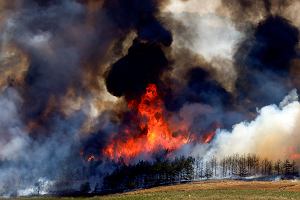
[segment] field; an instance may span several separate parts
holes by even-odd
[[[270,199],[300,199],[300,181],[286,181],[264,182],[250,181],[252,182],[238,181],[206,181],[204,182],[197,182],[186,184],[167,186],[158,187],[150,189],[141,190],[119,194],[86,198],[62,198],[67,200],[72,199],[80,200],[81,199],[92,199],[115,200],[126,200],[149,199],[159,200],[186,199],[256,199],[263,199],[261,200]],[[49,200],[56,199],[58,198],[42,197],[36,197],[34,198],[23,198],[21,199]]]

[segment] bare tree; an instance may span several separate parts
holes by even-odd
[[[200,179],[204,178],[204,166],[203,159],[198,155],[195,162],[195,177],[196,179],[200,178]]]
[[[277,160],[274,165],[274,169],[277,175],[280,175],[282,171],[282,166],[281,168],[282,164],[282,161],[281,160]]]
[[[289,160],[288,159],[286,160],[285,161],[283,164],[284,170],[284,175],[291,175],[292,170],[292,166]]]
[[[247,162],[245,155],[238,158],[238,173],[240,177],[244,177],[248,175],[247,165],[246,160]]]
[[[211,169],[211,165],[210,162],[207,161],[205,167],[205,174],[204,175],[206,179],[208,179],[212,177],[212,173],[213,173]]]
[[[225,177],[227,176],[228,166],[228,160],[226,156],[225,158],[223,158],[220,162],[220,163],[222,170],[222,176]]]
[[[298,175],[298,171],[297,166],[295,161],[293,160],[291,164],[291,172],[293,176],[297,176]]]
[[[213,177],[214,176],[218,175],[217,174],[217,160],[215,156],[213,156],[210,161],[211,169]]]
[[[201,179],[204,178],[204,164],[202,159],[201,159],[199,167],[199,176]]]

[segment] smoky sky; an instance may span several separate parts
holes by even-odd
[[[210,73],[204,69],[200,67],[194,67],[187,72],[185,76],[187,80],[187,86],[183,90],[179,92],[179,95],[176,95],[171,91],[169,89],[165,97],[166,105],[167,108],[172,111],[178,111],[184,104],[191,103],[201,103],[213,106],[218,106],[225,107],[230,105],[231,98],[232,98],[231,94],[226,91],[221,84],[214,80]]]
[[[132,0],[127,1],[115,0],[110,1],[105,1],[104,6],[108,15],[118,27],[122,30],[126,30],[135,29],[139,38],[148,41],[152,42],[161,43],[168,46],[172,43],[172,37],[170,32],[165,28],[163,26],[160,21],[156,18],[156,14],[159,10],[159,5],[164,1],[148,0],[144,1]]]
[[[110,70],[107,75],[106,82],[107,87],[108,91],[116,96],[120,96],[135,97],[142,94],[145,90],[146,86],[150,83],[158,83],[161,73],[168,68],[168,62],[163,52],[158,44],[152,43],[143,43],[135,40],[131,46],[128,51],[128,55],[122,58],[112,65]]]
[[[270,15],[256,26],[253,34],[243,42],[241,44],[235,56],[237,65],[241,67],[240,72],[241,74],[236,83],[242,98],[247,98],[254,103],[253,106],[260,106],[280,102],[285,95],[287,91],[293,89],[287,84],[289,77],[289,72],[291,61],[297,57],[297,49],[299,33],[298,29],[287,20],[279,16]]]
[[[72,180],[79,182],[91,179],[98,175],[99,183],[104,174],[116,166],[103,155],[103,149],[114,140],[119,138],[124,141],[147,133],[138,127],[140,120],[137,111],[128,107],[129,100],[139,100],[149,84],[156,84],[159,95],[163,102],[164,116],[167,122],[188,122],[187,129],[200,138],[205,134],[220,127],[229,129],[237,123],[253,118],[256,109],[271,104],[278,104],[295,86],[291,79],[291,63],[299,59],[299,31],[296,22],[287,17],[283,12],[293,1],[286,2],[238,0],[232,1],[223,0],[213,14],[230,22],[230,29],[221,29],[239,31],[243,37],[234,37],[233,56],[224,58],[217,54],[216,58],[209,60],[199,52],[192,52],[192,46],[196,37],[205,40],[205,36],[195,33],[196,29],[180,22],[170,14],[162,11],[172,1],[144,0],[30,0],[21,2],[13,1],[9,4],[4,3],[4,9],[10,10],[0,18],[0,53],[0,71],[7,82],[5,86],[0,85],[0,107],[3,111],[0,115],[0,144],[5,147],[0,152],[0,195],[12,194],[19,190],[33,185],[42,177],[52,180]],[[22,63],[22,78],[13,80],[19,71],[17,65],[7,67],[6,56],[15,49],[21,51],[26,62]],[[229,59],[237,78],[232,80],[227,77],[223,80],[233,82],[233,89],[229,90],[217,77],[227,76],[226,63],[222,64],[222,59]],[[86,158],[91,154],[98,156],[91,175]],[[213,68],[215,60],[220,60],[221,69],[217,70]],[[133,134],[128,137],[124,136],[124,129],[131,129]],[[198,13],[180,15],[181,17],[192,16],[203,17]],[[182,32],[180,42],[175,41],[177,32]],[[216,31],[218,28],[200,31]],[[16,181],[10,181],[15,173]],[[181,73],[174,73],[179,67]]]

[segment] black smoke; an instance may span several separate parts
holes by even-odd
[[[274,103],[279,103],[288,92],[288,91],[292,89],[288,84],[289,78],[289,72],[291,61],[297,57],[297,47],[299,40],[299,32],[297,28],[292,25],[289,21],[279,16],[273,16],[271,15],[257,25],[253,34],[250,34],[248,38],[240,45],[235,56],[237,67],[239,65],[240,75],[236,83],[240,98],[249,102],[251,109]]]
[[[116,62],[112,66],[107,75],[106,80],[106,85],[109,92],[116,96],[122,96],[124,95],[129,98],[133,98],[138,96],[142,94],[145,90],[146,86],[150,83],[158,83],[160,80],[160,76],[162,72],[168,69],[168,61],[163,52],[158,44],[154,43],[145,43],[135,40],[132,45],[129,49],[127,55]]]
[[[133,0],[125,1],[115,0],[111,1],[105,1],[104,6],[110,17],[119,29],[127,31],[132,30],[136,32],[137,36],[129,50],[127,55],[120,59],[110,67],[106,77],[106,85],[109,92],[117,97],[124,96],[133,98],[142,94],[149,83],[158,83],[161,75],[168,67],[168,61],[160,45],[170,46],[172,42],[172,35],[161,23],[156,16],[158,12],[159,6],[158,1],[152,0],[141,1]]]
[[[297,55],[296,48],[299,41],[299,32],[297,28],[291,24],[288,20],[283,18],[279,16],[269,16],[263,21],[258,24],[255,31],[253,40],[248,48],[249,51],[245,59],[245,65],[250,68],[254,68],[260,71],[269,70],[277,72],[281,72],[288,71],[290,62]]]
[[[53,180],[76,182],[84,181],[94,178],[101,182],[102,175],[113,168],[110,160],[107,168],[103,150],[111,140],[115,138],[125,140],[146,133],[138,126],[141,120],[135,111],[126,109],[123,103],[139,98],[149,83],[156,84],[166,107],[166,119],[180,122],[186,118],[190,121],[189,131],[200,136],[219,127],[227,128],[245,119],[245,115],[250,114],[258,107],[280,102],[293,86],[289,85],[289,74],[291,61],[297,58],[298,53],[299,31],[291,22],[279,15],[270,15],[273,11],[271,1],[254,1],[263,7],[259,8],[250,0],[236,1],[223,1],[224,5],[229,6],[232,19],[238,27],[242,23],[251,30],[245,33],[245,39],[237,45],[234,60],[238,75],[235,91],[227,91],[223,85],[216,80],[210,65],[199,66],[194,55],[190,55],[189,51],[179,50],[176,55],[184,57],[188,66],[182,66],[184,73],[180,74],[182,80],[172,74],[177,58],[172,56],[173,45],[172,26],[165,21],[160,11],[166,1],[152,0],[60,0],[30,0],[22,2],[5,27],[5,34],[0,34],[1,50],[3,40],[8,40],[26,54],[29,62],[20,85],[12,84],[0,93],[0,136],[0,142],[6,151],[0,155],[0,195],[7,195],[16,190],[29,188],[42,178]],[[85,168],[89,165],[86,159],[91,155],[95,155],[98,161],[92,174]],[[109,95],[103,92],[105,87],[111,95],[126,98],[112,103],[115,107],[105,104]],[[246,24],[251,17],[263,16],[264,19],[257,24]],[[129,34],[134,35],[131,46],[125,49]],[[132,129],[132,135],[126,135],[124,129]],[[98,4],[99,8],[91,8],[90,2]],[[189,33],[184,39],[191,41],[189,36],[198,34]],[[65,111],[63,106],[71,110]],[[84,151],[81,158],[80,150]],[[256,7],[258,12],[252,12]]]
[[[185,76],[187,81],[186,86],[180,91],[175,93],[171,90],[166,90],[165,101],[166,108],[171,111],[179,111],[183,105],[187,104],[198,103],[205,104],[210,106],[223,107],[221,108],[229,107],[232,100],[231,94],[224,89],[222,85],[213,78],[210,72],[200,67],[194,67],[187,71]]]
[[[104,9],[106,10],[107,14],[117,27],[118,29],[114,31],[129,31],[134,30],[137,34],[139,39],[144,40],[150,42],[161,43],[167,46],[171,45],[172,41],[172,36],[170,32],[163,26],[156,16],[159,11],[159,6],[165,1],[149,0],[140,1],[138,0],[130,0],[126,1],[118,0],[108,0],[104,2]]]

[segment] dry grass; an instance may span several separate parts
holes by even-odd
[[[219,181],[211,181],[193,182],[193,183],[177,185],[167,186],[158,187],[150,189],[137,191],[135,192],[129,192],[129,194],[132,193],[154,192],[165,191],[169,191],[180,190],[184,191],[205,190],[209,190],[214,189],[212,190],[225,189],[231,189],[254,190],[265,190],[284,191],[282,190],[289,191],[300,192],[300,181],[291,180],[281,181],[230,181],[223,180]]]
[[[239,181],[205,181],[203,182],[195,182],[195,183],[167,186],[158,187],[150,189],[140,190],[121,194],[117,194],[90,198],[89,199],[118,200],[127,200],[150,199],[156,200],[187,199],[195,200],[196,199],[252,199],[259,199],[263,200],[270,199],[270,200],[277,199],[279,200],[284,199],[300,199],[300,181],[287,181],[267,182],[255,181],[251,182]],[[57,198],[36,197],[38,198],[30,198],[35,199],[51,200]],[[75,198],[78,199],[86,199],[84,198]],[[66,199],[73,199],[71,198],[63,198]]]

